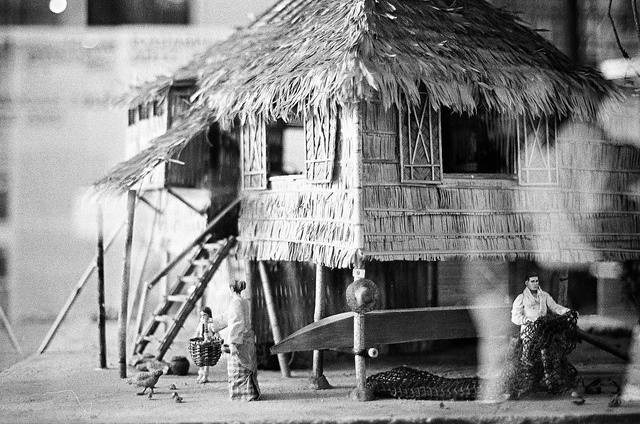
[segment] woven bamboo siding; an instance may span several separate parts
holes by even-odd
[[[635,147],[603,141],[602,134],[592,128],[575,124],[563,128],[559,133],[556,145],[559,161],[559,186],[522,187],[514,181],[445,180],[445,184],[437,186],[420,186],[402,185],[392,178],[385,180],[391,173],[369,173],[364,191],[364,223],[366,255],[379,260],[436,260],[484,258],[500,260],[526,259],[577,263],[604,260],[624,260],[638,257],[640,253],[640,192],[637,188],[640,181],[640,151]],[[375,169],[365,164],[365,170]]]
[[[389,113],[380,102],[372,102],[365,105],[361,110],[362,114],[363,164],[363,184],[374,183],[395,182],[400,180],[399,169],[400,165],[397,126],[397,115]]]
[[[315,183],[298,176],[271,178],[269,190],[245,190],[238,225],[240,232],[239,240],[242,255],[259,260],[306,261],[325,264],[330,267],[350,267],[355,250],[354,224],[356,168],[353,162],[355,141],[357,132],[352,118],[354,111],[343,111],[339,126],[341,130],[336,141],[336,155],[332,181],[328,183]]]

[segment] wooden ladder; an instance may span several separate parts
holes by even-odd
[[[141,355],[149,342],[158,340],[159,344],[155,359],[161,360],[169,348],[196,304],[203,294],[209,282],[223,261],[228,255],[236,243],[236,238],[232,236],[212,243],[209,236],[204,238],[194,249],[195,253],[190,260],[185,270],[170,289],[147,322],[136,342],[134,349],[134,355]],[[161,322],[168,325],[166,332],[160,337],[155,335]]]

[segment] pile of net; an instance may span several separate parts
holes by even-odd
[[[576,386],[577,371],[568,358],[569,353],[575,349],[578,339],[576,331],[577,325],[577,314],[574,310],[562,315],[556,315],[540,318],[533,323],[526,326],[519,338],[512,339],[507,354],[506,368],[503,375],[503,379],[505,386],[505,393],[518,397],[527,393],[545,391],[550,394],[562,393]]]
[[[568,354],[575,348],[577,340],[576,332],[577,314],[574,310],[566,314],[542,318],[527,326],[520,338],[516,337],[511,340],[506,357],[504,370],[500,379],[502,393],[517,397],[528,393],[544,391],[553,394],[564,392],[576,385],[577,371],[567,358]],[[367,385],[376,396],[406,399],[429,400],[475,400],[482,381],[476,377],[454,378],[445,378],[426,371],[402,366],[388,371],[376,374],[367,378]]]
[[[436,400],[475,400],[478,384],[478,378],[446,378],[421,370],[401,366],[388,371],[369,376],[367,380],[367,385],[377,397],[389,397],[405,399]]]

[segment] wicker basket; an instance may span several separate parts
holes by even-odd
[[[222,339],[215,339],[208,341],[204,341],[202,338],[198,337],[189,339],[188,350],[196,366],[200,367],[203,366],[213,366],[217,364],[222,352]]]

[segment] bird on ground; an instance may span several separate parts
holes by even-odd
[[[599,394],[602,392],[602,388],[600,386],[601,382],[601,378],[597,378],[592,381],[589,384],[585,385],[583,380],[582,384],[584,388],[584,392],[587,394]]]
[[[177,392],[174,392],[173,394],[173,398],[176,403],[181,403],[183,402],[183,398],[180,396],[179,396]]]
[[[585,399],[581,397],[580,397],[572,399],[572,402],[577,405],[581,405],[585,403]]]
[[[142,392],[137,393],[137,395],[144,395],[148,387],[151,391],[149,397],[153,396],[155,385],[157,384],[159,377],[163,374],[163,370],[157,370],[152,372],[144,372],[140,373],[133,378],[127,380],[128,383],[133,385],[137,387],[142,387],[144,388]]]
[[[615,394],[610,400],[608,404],[609,407],[619,407],[621,404],[621,399],[619,394]]]

